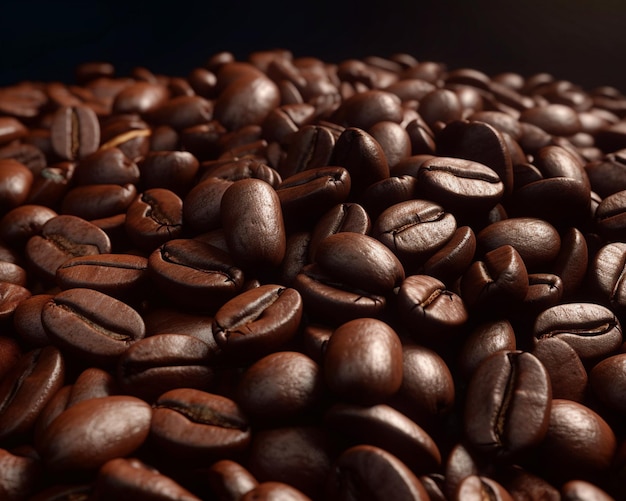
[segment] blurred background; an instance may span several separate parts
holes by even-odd
[[[3,2],[0,30],[0,86],[24,80],[58,80],[72,83],[74,67],[81,62],[102,60],[114,63],[119,75],[126,75],[134,66],[144,66],[156,73],[183,76],[217,52],[227,50],[244,60],[252,51],[275,48],[289,48],[295,56],[315,56],[330,62],[373,55],[387,56],[405,51],[422,61],[445,62],[449,68],[472,67],[491,75],[506,71],[516,71],[526,76],[541,72],[549,72],[559,79],[569,80],[588,89],[601,85],[613,85],[626,93],[626,3],[622,0],[438,0],[383,0],[371,5],[356,1],[318,0],[314,2],[256,1],[223,0],[219,2],[120,0],[56,1],[23,0]]]

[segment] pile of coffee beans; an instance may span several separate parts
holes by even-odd
[[[91,62],[78,66],[74,82],[22,82],[0,89],[0,499],[7,500],[506,500],[626,500],[626,345],[622,331],[626,316],[626,97],[613,87],[586,89],[547,73],[492,75],[400,54],[331,63],[281,50],[252,52],[244,61],[220,52],[182,77],[157,74],[142,66],[119,76],[111,63]]]

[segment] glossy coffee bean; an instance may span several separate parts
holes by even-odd
[[[242,289],[244,281],[244,274],[235,264],[227,253],[213,246],[197,240],[187,239],[176,239],[167,242],[153,252],[148,259],[148,270],[156,286],[173,301],[187,309],[204,310],[210,312],[216,311],[220,306],[233,297]]]
[[[157,152],[150,152],[140,163],[139,169],[140,169],[142,184],[145,190],[156,188],[165,188],[170,190],[179,196],[183,196],[188,192],[191,187],[199,168],[199,162],[191,153],[182,151],[161,151]]]
[[[622,344],[622,327],[616,316],[607,308],[597,304],[589,303],[568,303],[558,305],[547,309],[536,317],[533,330],[535,342],[547,337],[557,337],[568,343],[583,360],[606,356],[615,351]]]
[[[178,459],[193,460],[206,463],[217,458],[228,458],[247,448],[251,438],[251,433],[248,420],[234,401],[222,396],[194,389],[181,388],[169,391],[161,395],[155,403],[150,429],[150,441],[162,452]]]
[[[243,179],[236,182],[225,191],[222,198],[221,207],[222,224],[224,228],[230,252],[237,263],[244,267],[256,265],[278,266],[284,257],[286,244],[286,236],[282,212],[279,198],[275,190],[266,182],[256,179]]]
[[[9,451],[4,449],[0,449],[0,469],[2,473],[0,476],[0,495],[9,501],[29,498],[31,494],[33,494],[41,474],[41,465],[38,458],[20,454],[14,454]]]
[[[475,475],[470,475],[461,481],[453,499],[458,500],[479,500],[487,498],[499,501],[513,501],[513,497],[496,481],[486,477]]]
[[[297,352],[279,351],[266,356],[254,363],[242,374],[237,389],[237,401],[244,411],[252,420],[273,423],[285,421],[312,411],[321,400],[324,392],[322,371],[318,364],[305,355]]]
[[[497,312],[492,310],[496,304],[503,309],[512,308],[515,303],[521,303],[528,293],[529,285],[527,269],[522,258],[515,248],[510,245],[504,245],[486,253],[483,261],[475,261],[463,275],[461,281],[461,297],[465,305],[470,309]]]
[[[339,403],[329,407],[324,416],[325,422],[332,431],[346,438],[351,445],[366,444],[378,447],[392,454],[402,461],[416,474],[437,470],[441,464],[441,455],[437,446],[430,436],[416,423],[398,411],[384,404],[369,406],[363,406],[351,404]]]
[[[456,218],[441,206],[427,200],[416,199],[391,206],[382,213],[375,221],[372,230],[372,235],[392,250],[403,264],[407,272],[433,254],[451,239],[456,229]]]
[[[193,388],[201,390],[209,390],[214,380],[214,371],[210,364],[214,353],[210,345],[194,337],[183,334],[164,334],[152,335],[136,342],[117,359],[116,371],[117,381],[124,392],[137,396],[151,402],[167,391],[178,388]]]
[[[102,365],[111,365],[133,343],[145,336],[145,325],[139,313],[121,301],[95,290],[78,288],[64,291],[56,295],[43,306],[41,315],[42,323],[51,340],[62,349],[86,362]]]
[[[183,201],[173,192],[165,188],[154,188],[145,191],[137,196],[129,206],[126,212],[125,227],[127,233],[132,243],[145,252],[151,252],[164,243],[182,236],[183,210]]]
[[[0,220],[0,237],[2,241],[16,248],[22,249],[25,245],[29,238],[39,233],[44,224],[50,219],[58,215],[55,211],[45,206],[38,205],[27,204],[15,208],[7,212]]]
[[[74,160],[83,158],[95,152],[98,148],[100,144],[100,127],[97,116],[90,108],[83,106],[65,106],[58,109],[53,118],[51,126],[51,138],[52,146],[56,154],[63,159],[68,160]]]
[[[109,237],[101,229],[85,220],[75,216],[61,215],[50,219],[41,227],[41,234],[32,236],[27,242],[25,251],[29,262],[39,276],[49,281],[53,281],[58,268],[72,257],[101,254],[111,252],[111,245]]]
[[[553,398],[570,400],[582,402],[587,391],[588,377],[587,372],[578,354],[567,342],[557,337],[547,337],[539,340],[535,345],[532,352],[542,363],[546,369],[550,377]]]
[[[469,335],[465,340],[458,358],[459,368],[464,375],[469,378],[482,362],[491,355],[499,351],[516,351],[516,341],[515,332],[509,320],[505,319],[498,320],[491,320],[481,323],[473,329]]]
[[[267,481],[259,484],[245,494],[240,499],[243,501],[254,501],[258,500],[269,501],[277,501],[281,499],[287,499],[295,501],[311,501],[311,498],[307,496],[299,490],[284,482],[271,481]]]
[[[605,491],[591,483],[583,480],[571,480],[562,486],[561,489],[562,499],[565,501],[572,501],[577,500],[584,501],[588,500],[603,501],[611,501],[615,499],[605,492]]]
[[[626,354],[619,354],[606,358],[593,367],[589,375],[589,381],[592,389],[597,398],[606,405],[622,414],[626,411],[626,403],[623,397],[623,390],[625,382],[624,371],[624,367],[626,364]]]
[[[341,232],[327,237],[318,244],[315,250],[314,261],[332,276],[336,277],[340,281],[356,288],[383,295],[391,292],[393,288],[399,286],[404,279],[404,270],[400,262],[390,249],[374,238],[359,233],[347,232]],[[376,262],[376,267],[372,270],[371,263]]]
[[[324,126],[311,124],[302,126],[291,138],[286,157],[280,166],[279,170],[282,176],[286,178],[303,171],[327,166],[331,164],[331,160],[334,149],[336,138],[330,129]]]
[[[545,438],[538,450],[541,458],[541,463],[548,475],[555,478],[576,478],[587,479],[609,468],[616,449],[616,441],[615,434],[604,419],[589,407],[573,401],[560,399],[553,399],[551,407],[549,425]]]
[[[57,472],[76,470],[81,471],[98,469],[109,460],[130,455],[141,446],[148,436],[153,411],[147,403],[134,397],[126,396],[109,396],[80,402],[60,414],[46,429],[37,448],[47,468]]]
[[[200,501],[197,497],[173,480],[137,459],[115,458],[107,462],[100,467],[93,488],[92,499],[101,500],[113,498],[123,500],[147,498],[156,500],[161,499],[174,498],[183,501]]]
[[[467,392],[465,408],[465,434],[471,445],[486,453],[507,456],[515,455],[526,449],[537,446],[543,439],[548,429],[552,396],[549,375],[540,361],[530,353],[517,351],[499,351],[486,359],[474,370]]]
[[[100,149],[88,156],[80,160],[75,171],[75,178],[78,184],[82,185],[101,184],[117,184],[122,185],[138,183],[140,178],[140,172],[137,164],[124,155],[120,148],[112,147],[105,149]]]
[[[22,355],[12,369],[4,376],[0,385],[0,401],[2,405],[0,413],[1,432],[0,439],[3,444],[8,444],[16,440],[22,440],[32,429],[40,413],[53,396],[63,385],[65,374],[65,361],[59,350],[53,347],[45,347],[30,351]]]
[[[213,334],[216,342],[225,355],[236,360],[252,360],[257,359],[281,347],[295,335],[299,327],[303,310],[302,298],[299,292],[295,289],[272,284],[267,284],[243,292],[227,302],[216,312],[213,323]]]
[[[476,239],[474,231],[468,225],[457,228],[450,240],[446,243],[429,258],[418,271],[421,274],[429,275],[440,280],[446,284],[450,284],[465,272],[472,262],[476,251]]]
[[[240,464],[232,460],[226,459],[222,459],[212,464],[208,471],[208,481],[212,491],[222,499],[236,501],[257,487],[259,483],[247,469]]]
[[[372,499],[381,500],[386,499],[390,496],[398,500],[429,500],[428,494],[419,480],[399,459],[379,448],[367,445],[358,445],[344,451],[335,462],[333,471],[329,477],[327,491],[328,499],[337,500],[352,500],[361,499],[366,495]]]
[[[398,391],[402,382],[402,348],[396,332],[388,325],[382,321],[370,318],[362,318],[347,322],[335,329],[327,345],[324,357],[324,374],[326,382],[331,391],[341,397],[357,403],[370,404],[380,402]]]
[[[55,296],[51,294],[37,294],[29,297],[20,302],[15,309],[13,317],[13,326],[18,336],[18,339],[30,348],[38,348],[52,344],[43,326],[41,319],[41,312],[45,304]]]
[[[101,184],[93,185],[79,186],[68,191],[64,197],[61,204],[61,213],[72,215],[88,220],[100,219],[125,213],[137,195],[137,190],[133,184],[129,184],[122,186],[114,184]]]

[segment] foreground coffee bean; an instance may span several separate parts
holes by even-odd
[[[115,363],[118,357],[133,343],[145,336],[145,326],[143,320],[135,310],[118,300],[92,289],[78,289],[66,290],[56,295],[43,306],[41,316],[43,325],[49,337],[63,349],[92,363],[105,366]]]
[[[100,143],[100,128],[98,119],[96,115],[90,108],[82,106],[75,107],[61,107],[55,114],[52,121],[51,130],[51,142],[55,152],[62,158],[66,160],[74,160],[88,156],[96,151]]]
[[[465,429],[467,440],[475,447],[486,453],[504,456],[511,456],[538,445],[547,433],[550,413],[551,397],[550,379],[547,372],[539,360],[530,353],[500,351],[485,359],[474,372],[468,388],[465,409]]]

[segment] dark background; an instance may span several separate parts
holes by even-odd
[[[241,61],[254,51],[275,48],[289,48],[295,56],[316,56],[330,62],[373,55],[388,56],[398,52],[410,53],[418,59],[445,62],[449,68],[474,67],[491,75],[505,71],[516,71],[526,76],[539,72],[549,72],[559,79],[569,80],[588,89],[600,85],[613,85],[626,93],[626,3],[622,0],[532,0],[515,2],[507,0],[425,0],[383,0],[373,4],[327,0],[307,2],[269,0],[217,2],[116,0],[77,1],[3,0],[0,12],[0,86],[27,80],[72,82],[74,66],[83,61],[104,60],[115,64],[118,75],[126,75],[134,66],[144,66],[156,73],[183,76],[218,51],[229,50]]]

